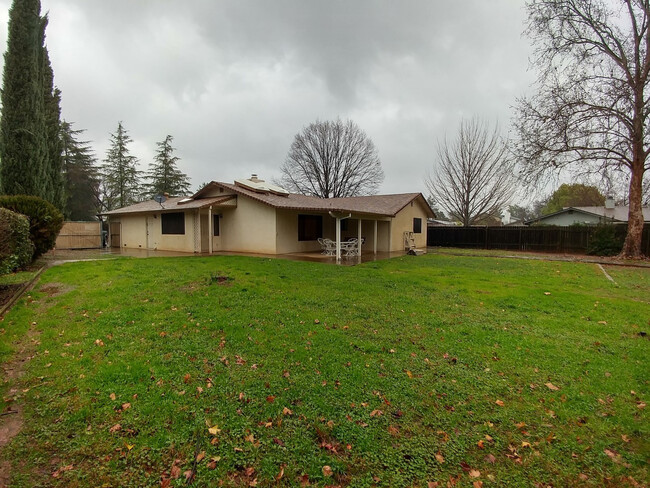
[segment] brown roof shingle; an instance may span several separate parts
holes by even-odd
[[[421,198],[429,217],[433,218],[434,214],[421,193],[414,193],[379,195],[324,199],[319,197],[296,194],[289,194],[285,196],[268,193],[260,193],[235,185],[222,182],[212,182],[203,189],[214,186],[221,186],[238,194],[243,195],[273,207],[282,209],[327,212],[348,212],[373,215],[394,217],[398,212],[415,199]],[[199,197],[203,190],[194,195]]]
[[[116,215],[138,213],[161,212],[182,211],[186,209],[191,209],[202,208],[206,206],[224,203],[229,200],[233,199],[233,195],[224,195],[226,196],[213,197],[196,200],[190,200],[184,203],[180,202],[191,197],[170,197],[161,204],[153,200],[144,201],[133,205],[102,213],[101,215]]]

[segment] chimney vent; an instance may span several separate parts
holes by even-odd
[[[608,209],[613,209],[615,208],[615,204],[614,199],[611,195],[609,195],[606,197],[605,204],[605,208]]]

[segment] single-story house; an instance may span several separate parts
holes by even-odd
[[[557,212],[524,222],[525,225],[552,225],[556,226],[585,225],[595,225],[603,223],[628,223],[629,206],[615,206],[613,200],[607,199],[605,206],[566,207]],[[643,207],[642,210],[644,218],[644,222],[650,223],[650,207]]]
[[[110,223],[110,243],[112,247],[150,249],[202,253],[223,251],[270,254],[280,254],[321,251],[318,238],[328,238],[340,242],[353,237],[363,242],[361,252],[388,252],[414,248],[426,248],[426,223],[428,218],[435,218],[434,213],[421,193],[365,196],[327,199],[290,193],[253,175],[250,179],[238,180],[233,184],[213,181],[190,197],[159,198],[104,213]]]

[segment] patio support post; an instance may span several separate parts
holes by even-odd
[[[378,227],[378,222],[375,218],[374,223],[374,229],[373,248],[373,252],[376,256],[377,252],[377,247]]]
[[[212,206],[209,206],[208,211],[208,235],[209,243],[208,250],[209,254],[213,254],[213,225],[212,210]]]
[[[336,219],[336,260],[340,262],[341,256],[341,228],[340,224],[341,220],[338,216]]]
[[[358,221],[358,246],[359,256],[361,256],[362,236],[362,220],[359,216]]]

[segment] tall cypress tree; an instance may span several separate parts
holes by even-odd
[[[45,32],[48,22],[47,15],[41,19],[41,40],[40,55],[44,121],[43,134],[46,145],[45,169],[47,185],[47,199],[62,211],[65,206],[62,148],[61,133],[61,111],[60,107],[61,93],[59,89],[54,86],[54,75],[51,65],[48,51],[45,42]]]
[[[71,123],[65,121],[61,122],[61,138],[66,201],[64,212],[66,219],[73,220],[90,220],[94,219],[99,210],[98,195],[99,179],[97,169],[95,165],[96,159],[88,142],[79,140],[80,135],[85,131],[73,129]]]
[[[155,157],[155,162],[149,165],[149,170],[147,174],[149,181],[147,185],[147,195],[151,197],[160,194],[168,193],[171,196],[180,196],[190,193],[190,183],[187,175],[179,170],[177,166],[179,158],[173,154],[175,149],[172,145],[173,138],[171,135],[167,135],[164,141],[157,143],[158,151]]]
[[[0,122],[0,183],[2,192],[6,194],[27,194],[47,198],[49,173],[46,169],[47,142],[44,137],[45,123],[41,69],[42,23],[39,0],[15,0],[9,12],[8,38],[3,77],[2,102],[2,118]]]
[[[137,158],[129,153],[128,145],[132,140],[120,121],[116,132],[111,135],[111,145],[107,152],[102,169],[104,192],[104,207],[108,210],[125,207],[138,201],[140,190],[140,173],[137,169]]]

